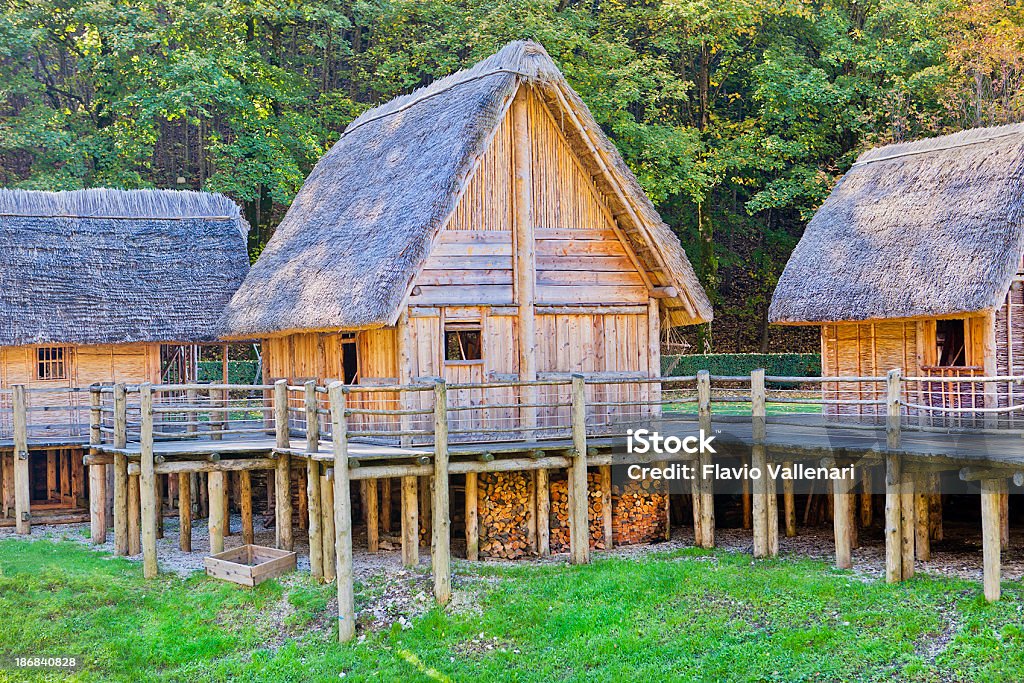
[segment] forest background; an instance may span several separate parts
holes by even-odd
[[[673,341],[695,351],[815,351],[817,331],[769,327],[766,310],[775,284],[809,217],[860,152],[869,147],[973,127],[1021,121],[1024,114],[1024,9],[1016,2],[989,0],[674,0],[638,2],[599,0],[356,0],[6,0],[0,16],[0,186],[56,190],[96,186],[186,188],[223,192],[242,204],[251,226],[250,255],[256,258],[314,164],[359,112],[481,59],[513,39],[532,38],[543,44],[608,133],[685,247],[715,306],[715,322],[703,329],[684,331]]]

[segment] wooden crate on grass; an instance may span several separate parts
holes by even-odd
[[[254,586],[268,579],[276,577],[296,569],[296,553],[258,545],[244,545],[204,558],[204,563],[209,576],[247,586]]]

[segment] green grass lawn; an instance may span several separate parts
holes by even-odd
[[[638,559],[598,558],[591,566],[455,564],[457,602],[478,605],[448,613],[436,608],[413,620],[410,627],[367,633],[362,643],[336,645],[333,613],[327,608],[334,586],[317,586],[306,576],[245,589],[196,575],[186,579],[168,574],[146,583],[138,564],[94,552],[72,541],[0,540],[0,653],[4,664],[18,654],[74,654],[86,657],[86,667],[71,677],[78,680],[249,681],[358,680],[550,681],[747,680],[781,681],[862,680],[1024,680],[1024,590],[1007,582],[1002,601],[991,606],[982,601],[977,583],[921,577],[894,587],[813,561],[786,558],[755,563],[747,554],[685,550]],[[383,585],[357,585],[359,604]],[[0,680],[19,680],[20,673],[0,669]]]

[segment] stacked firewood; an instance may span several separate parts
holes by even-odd
[[[666,519],[666,494],[663,482],[645,480],[630,482],[624,485],[616,485],[612,487],[613,514],[612,519],[613,539],[614,545],[626,545],[651,542],[664,538]]]
[[[517,472],[502,473],[481,473],[478,477],[479,552],[481,557],[516,559],[532,552],[529,532],[532,479],[529,473]]]
[[[570,546],[569,540],[568,481],[566,476],[557,479],[553,475],[550,482],[551,503],[550,508],[550,547],[552,552],[567,552]],[[588,520],[590,535],[590,548],[605,549],[603,526],[603,506],[600,488],[600,475],[596,472],[588,472]]]

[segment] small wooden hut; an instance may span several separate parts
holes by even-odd
[[[85,500],[80,443],[88,441],[89,397],[84,388],[92,384],[161,382],[161,370],[182,346],[216,339],[216,325],[224,306],[248,271],[246,236],[248,228],[235,203],[220,195],[183,191],[90,189],[70,192],[0,191],[0,388],[25,385],[28,414],[31,501],[37,517],[44,510],[82,507]],[[11,396],[4,393],[0,440],[8,449],[3,458],[3,519],[14,511],[10,450],[12,426]]]
[[[661,328],[710,321],[711,307],[676,236],[664,223],[615,148],[542,47],[534,42],[514,42],[476,65],[367,112],[349,125],[339,141],[317,164],[275,234],[224,312],[227,338],[261,338],[266,380],[340,379],[357,384],[407,384],[439,377],[453,383],[564,378],[574,371],[597,376],[659,376]],[[460,432],[507,428],[514,416],[470,410],[454,414]],[[568,420],[568,410],[539,409],[539,425]],[[479,392],[463,391],[450,401],[486,402]]]
[[[1024,204],[1020,192],[1024,179],[1024,125],[969,130],[937,138],[892,145],[868,151],[859,158],[813,217],[780,278],[769,312],[772,323],[821,326],[822,373],[827,376],[878,376],[899,367],[905,376],[938,377],[1024,375],[1024,267]],[[907,402],[939,408],[979,407],[1022,403],[1024,388],[1016,383],[907,382]],[[878,399],[885,390],[879,383],[839,384],[825,388],[844,398]],[[921,417],[935,420],[962,419],[963,414],[921,409]],[[856,411],[873,415],[885,408],[864,405]]]

